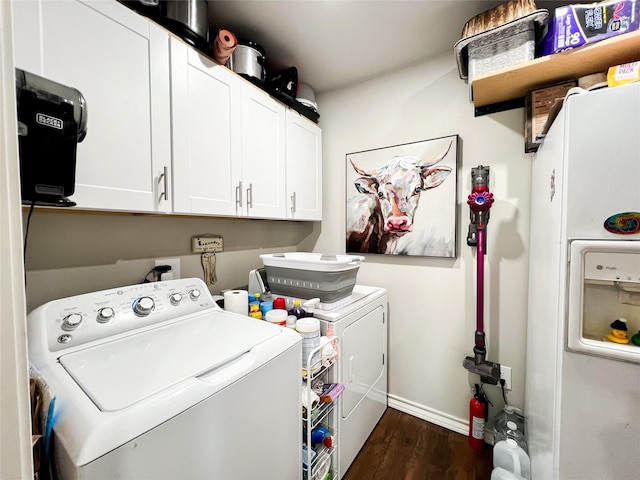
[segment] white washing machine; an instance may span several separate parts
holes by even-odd
[[[214,480],[301,479],[300,399],[301,338],[293,331],[221,310],[212,300],[204,283],[197,278],[172,281],[135,285],[56,300],[39,307],[28,315],[29,354],[31,364],[56,396],[53,428],[52,459],[57,477],[64,480],[79,479],[199,479]]]
[[[387,403],[387,290],[381,288],[356,285],[347,304],[332,310],[316,310],[313,315],[321,320],[321,333],[328,336],[331,332],[340,339],[340,356],[337,362],[337,382],[344,384],[345,388],[338,401],[338,461],[337,470],[339,479],[343,477],[386,409]]]

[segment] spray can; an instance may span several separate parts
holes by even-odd
[[[470,401],[469,432],[469,443],[472,448],[479,450],[483,448],[487,408],[487,400],[479,385],[475,383],[475,392],[474,396]]]

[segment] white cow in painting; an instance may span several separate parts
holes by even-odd
[[[451,173],[451,167],[435,165],[447,155],[453,142],[450,142],[444,152],[434,159],[421,160],[420,158],[408,156],[396,156],[379,168],[369,171],[362,168],[350,159],[353,168],[361,176],[354,181],[355,186],[360,194],[349,198],[347,205],[347,251],[367,253],[394,253],[399,238],[413,231],[413,219],[422,192],[440,186]]]

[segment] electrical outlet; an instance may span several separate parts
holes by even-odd
[[[172,279],[177,279],[181,278],[180,271],[180,258],[167,258],[165,259],[155,259],[155,266],[164,265],[170,265],[171,267]],[[169,275],[164,279],[168,279]]]
[[[512,389],[511,384],[512,380],[512,376],[511,375],[512,371],[511,367],[503,366],[505,365],[500,365],[500,379],[505,381],[505,383],[504,387],[507,391]]]

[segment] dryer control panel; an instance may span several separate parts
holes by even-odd
[[[29,316],[29,338],[38,342],[50,352],[65,351],[77,346],[109,339],[147,328],[157,328],[164,323],[172,323],[191,315],[219,309],[211,297],[205,284],[199,279],[192,278],[140,284],[85,294],[52,301],[34,310]]]

